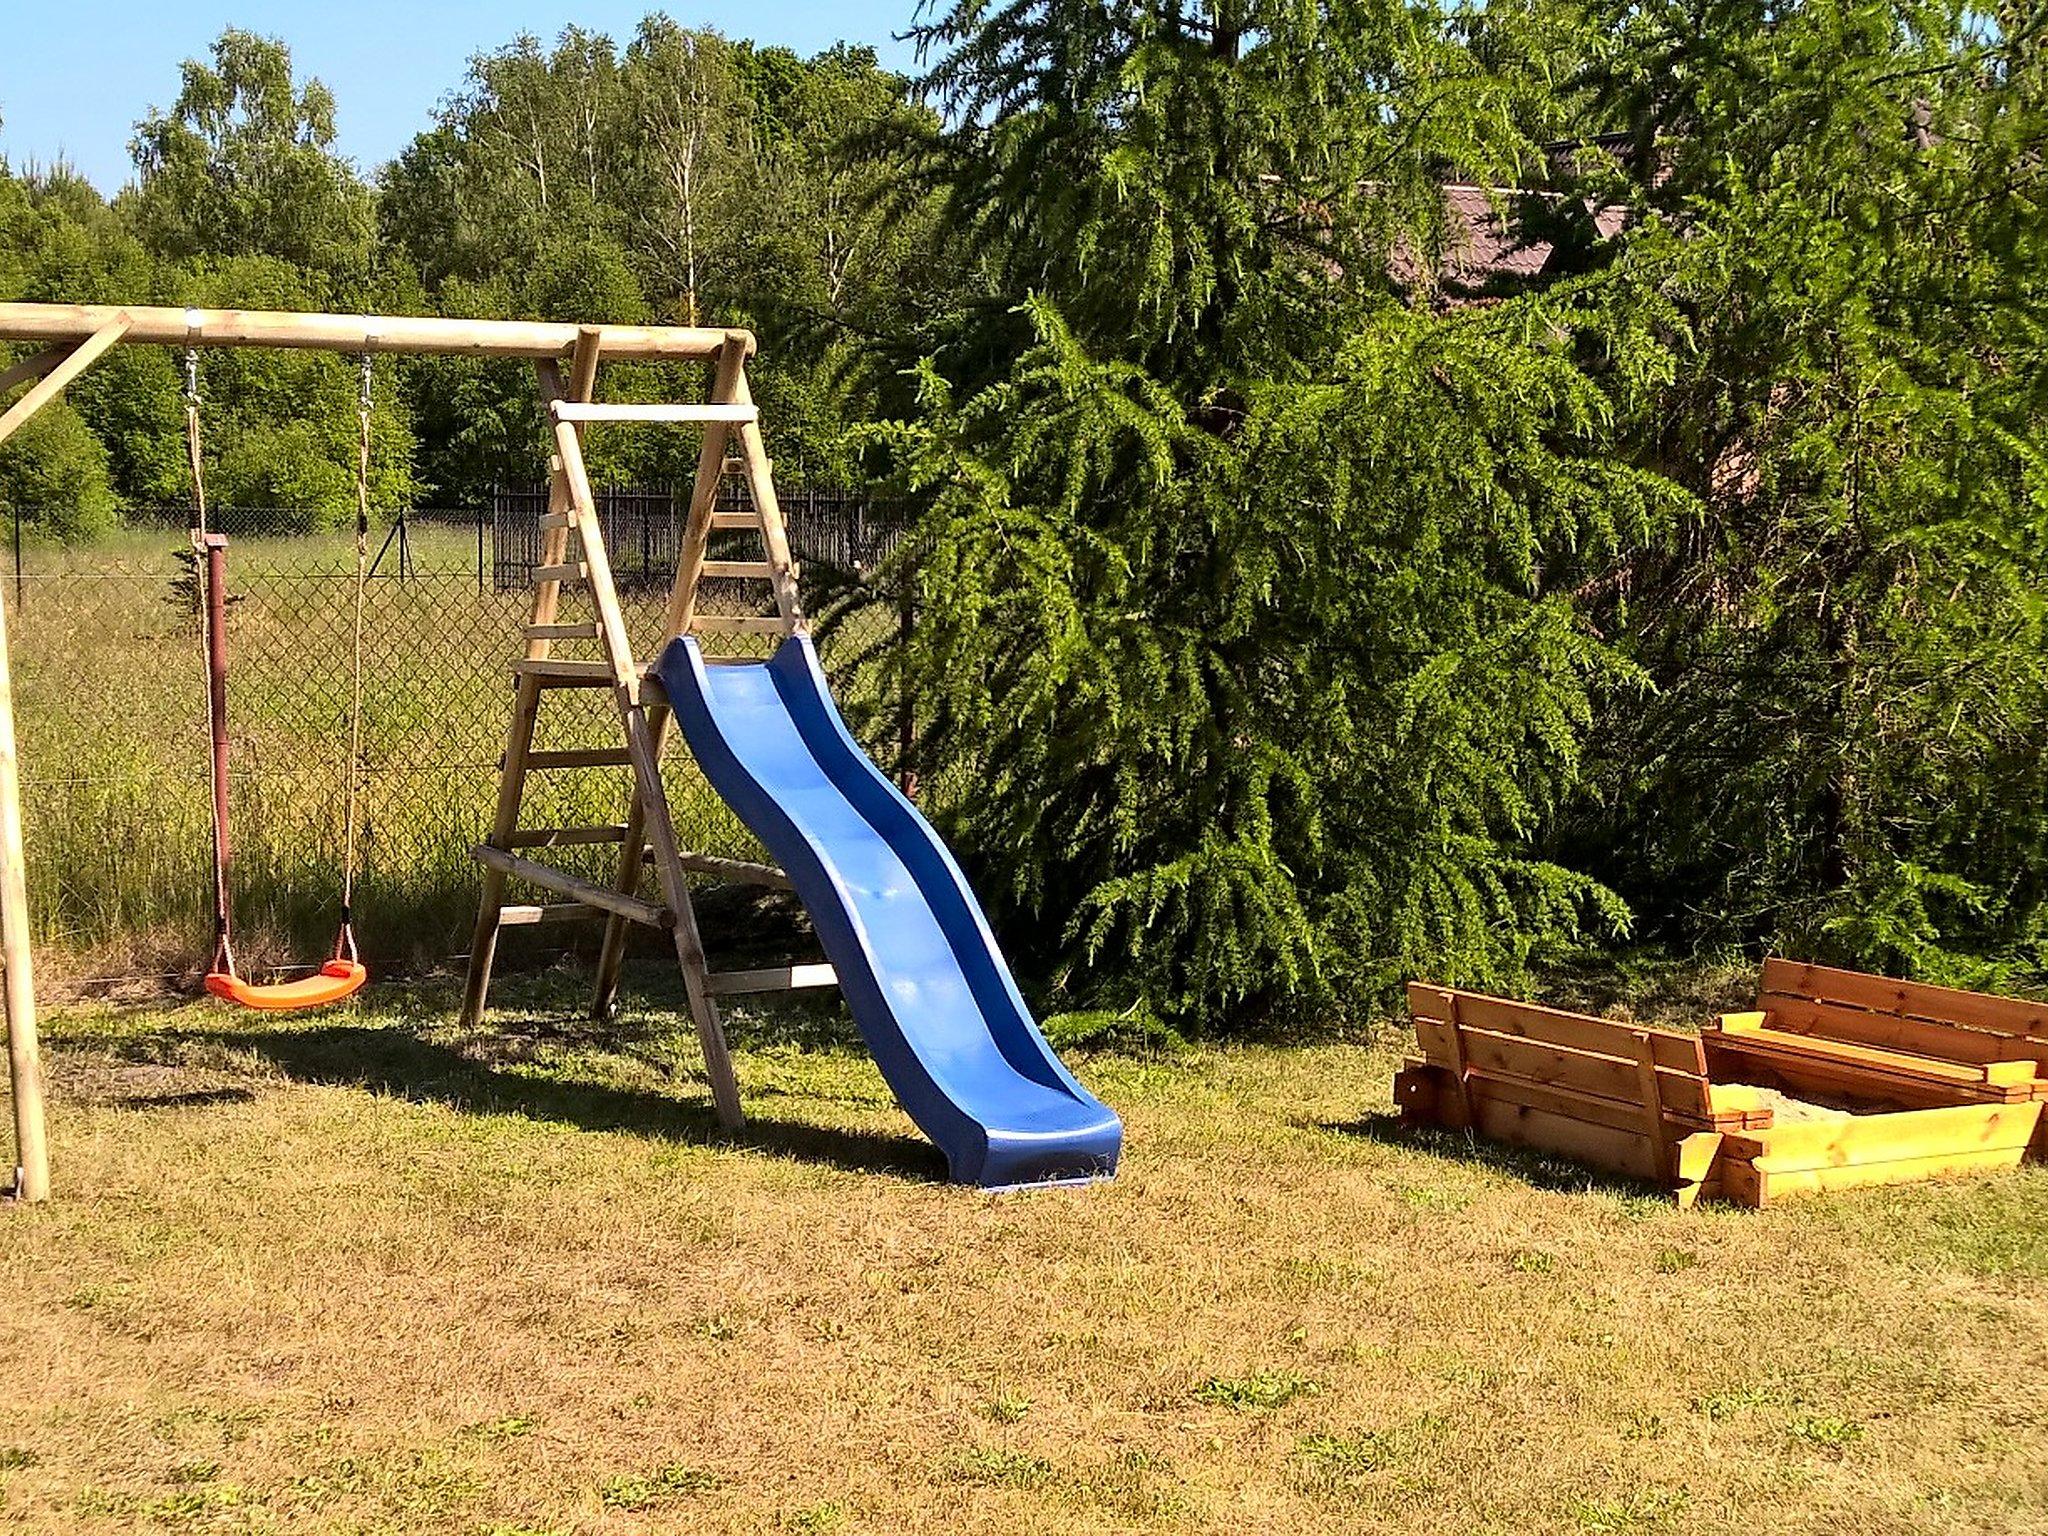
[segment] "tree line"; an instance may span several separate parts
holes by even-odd
[[[649,19],[625,48],[578,31],[481,55],[436,122],[368,186],[331,154],[332,103],[273,44],[231,33],[136,139],[138,182],[108,205],[58,171],[0,186],[0,290],[28,296],[293,303],[612,319],[716,317],[763,332],[763,395],[784,473],[866,477],[914,497],[915,630],[876,664],[919,698],[924,780],[975,789],[934,799],[1047,1009],[1226,1028],[1357,1011],[1409,974],[1500,987],[1586,947],[1762,945],[1966,982],[2048,974],[2048,164],[2048,76],[2039,8],[1909,0],[1320,0],[1047,0],[1002,9],[967,0],[919,14],[920,78],[898,80],[851,46],[808,60]],[[380,402],[387,494],[473,495],[539,440],[525,379],[472,364],[404,367]],[[235,361],[221,451],[229,495],[321,502],[350,416],[341,372],[311,360]],[[6,469],[136,498],[178,489],[172,363],[142,356],[107,370]],[[1525,262],[1476,290],[1458,278],[1473,233],[1449,187],[1476,186]],[[659,445],[624,440],[609,472],[663,477]]]
[[[874,204],[892,157],[880,144],[893,121],[919,113],[906,80],[880,68],[871,49],[846,44],[808,59],[651,16],[625,45],[573,27],[548,46],[528,35],[476,57],[429,127],[369,179],[335,150],[335,101],[320,81],[297,79],[284,43],[238,29],[222,33],[208,59],[185,62],[173,104],[135,125],[133,180],[109,201],[67,167],[0,168],[0,294],[31,299],[751,325],[765,338],[756,391],[777,422],[779,467],[798,483],[850,479],[845,430],[894,395],[889,370],[856,368],[860,339],[914,329],[905,313],[947,270],[919,245],[924,220]],[[108,526],[124,505],[176,504],[187,495],[177,358],[142,349],[119,354],[32,426],[0,464],[0,495],[70,534]],[[242,353],[204,358],[211,494],[223,504],[284,509],[318,525],[351,513],[356,379],[347,359]],[[377,390],[376,504],[476,505],[496,483],[539,478],[543,437],[527,370],[429,358],[391,363]],[[593,471],[612,481],[660,481],[690,474],[672,434],[626,431],[593,442]],[[619,377],[622,390],[665,381]]]

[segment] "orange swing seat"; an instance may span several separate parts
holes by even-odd
[[[367,982],[367,970],[357,959],[337,958],[325,962],[317,973],[297,981],[268,985],[253,984],[228,971],[213,971],[206,976],[204,984],[208,993],[244,1007],[276,1011],[292,1011],[329,1005],[353,995]]]

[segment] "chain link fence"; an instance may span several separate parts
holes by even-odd
[[[47,544],[33,536],[34,516],[13,512],[9,614],[32,898],[44,966],[57,983],[185,980],[205,961],[212,930],[204,664],[185,511],[132,512],[122,532],[84,544]],[[466,951],[478,884],[471,849],[489,830],[511,700],[510,663],[521,651],[542,492],[527,491],[480,513],[418,509],[373,530],[364,616],[362,823],[355,913],[366,960],[386,970],[433,967]],[[291,513],[225,508],[212,523],[229,537],[227,635],[234,899],[239,951],[252,971],[320,958],[333,937],[342,870],[355,576],[352,531],[296,532],[307,520]],[[875,546],[857,527],[898,526],[891,510],[863,501],[791,526],[807,603],[839,611],[820,644],[850,721],[885,767],[901,762],[910,738],[901,709],[879,694],[877,659],[900,634],[904,607],[868,587],[873,571],[820,558]],[[634,490],[604,498],[628,627],[645,660],[659,635],[684,497]],[[598,769],[531,777],[524,822],[567,826],[623,819],[629,771]],[[761,851],[678,750],[668,765],[674,819],[686,848],[755,859]],[[539,746],[614,745],[618,726],[607,695],[575,690],[548,695]],[[754,611],[753,592],[722,582],[703,594],[710,611]],[[591,850],[589,873],[604,875],[601,850]]]

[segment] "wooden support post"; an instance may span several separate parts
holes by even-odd
[[[603,1021],[611,1018],[616,1010],[617,992],[630,930],[626,921],[614,913],[607,922],[595,975],[592,1011],[594,1018]],[[630,897],[637,892],[645,862],[646,807],[636,784],[631,796],[614,888]],[[657,763],[667,738],[671,712],[664,706],[650,706],[647,710],[650,730],[654,738]]]
[[[663,646],[690,628],[709,539],[715,525],[716,505],[730,431],[724,423],[712,423],[705,430],[661,642]],[[720,353],[714,373],[710,399],[725,404],[736,400],[743,380],[748,348],[734,343]]]
[[[6,640],[4,597],[0,597],[0,960],[5,960],[4,990],[16,1149],[16,1169],[12,1192],[19,1201],[38,1202],[49,1198],[49,1183],[42,1080],[37,1032],[20,800],[19,768]]]
[[[1631,1030],[1629,1037],[1637,1052],[1637,1074],[1644,1106],[1645,1130],[1649,1146],[1650,1177],[1668,1184],[1676,1177],[1676,1170],[1671,1157],[1672,1138],[1665,1122],[1663,1098],[1651,1037],[1646,1030]]]
[[[793,633],[804,626],[791,552],[773,481],[772,468],[757,419],[739,425],[740,455],[754,505],[760,518],[763,542],[774,573],[772,580],[778,612],[787,631]],[[753,404],[750,389],[743,371],[736,384],[735,399],[742,404]]]
[[[1460,1114],[1460,1127],[1478,1131],[1478,1123],[1473,1103],[1469,1080],[1470,1067],[1465,1042],[1460,1027],[1457,995],[1445,991],[1442,995],[1448,1039],[1453,1057],[1452,1070]]]
[[[42,376],[38,382],[0,416],[0,443],[4,443],[16,430],[59,394],[129,331],[131,323],[126,313],[116,312],[105,324],[71,350]]]
[[[540,679],[532,673],[519,673],[516,680],[514,706],[501,768],[501,782],[489,845],[500,849],[509,847],[518,822],[523,793],[527,757],[534,734],[540,699]],[[472,939],[465,995],[460,1021],[466,1029],[480,1024],[484,1013],[499,932],[507,875],[503,870],[486,866],[483,873],[478,915]]]

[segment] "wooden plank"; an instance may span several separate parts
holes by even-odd
[[[531,904],[505,905],[499,910],[499,926],[529,926],[559,922],[593,919],[607,914],[578,901],[537,905]]]
[[[514,832],[506,843],[507,847],[543,847],[617,844],[625,840],[626,827],[621,824],[577,827],[522,829]]]
[[[733,883],[748,884],[783,890],[793,890],[793,883],[785,872],[772,866],[754,862],[679,851],[678,862],[682,868],[692,873],[715,877]]]
[[[58,395],[132,329],[132,323],[127,313],[116,310],[94,331],[57,363],[0,416],[0,443],[4,443],[16,430]]]
[[[1629,1133],[1646,1134],[1647,1120],[1641,1103],[1576,1092],[1568,1088],[1474,1070],[1467,1079],[1472,1090],[1504,1103],[1523,1103],[1539,1110]]]
[[[1607,1170],[1664,1184],[1667,1180],[1661,1149],[1646,1139],[1639,1130],[1621,1131],[1492,1097],[1477,1079],[1472,1085],[1473,1129],[1480,1134],[1534,1150],[1552,1153]]]
[[[563,640],[591,640],[599,637],[598,626],[593,622],[541,622],[528,624],[525,628],[525,634],[528,639]]]
[[[1714,1184],[1724,1139],[1719,1132],[1696,1132],[1680,1139],[1670,1153],[1671,1183],[1679,1209],[1689,1209]]]
[[[576,343],[579,327],[563,323],[430,317],[130,306],[0,303],[0,342],[78,342],[102,330],[118,316],[128,317],[130,343],[208,348],[260,347],[330,351],[348,354],[397,353],[543,359],[565,356]],[[608,355],[641,360],[707,360],[733,344],[752,350],[752,334],[732,328],[610,325],[597,327]]]
[[[772,580],[774,568],[765,561],[722,560],[705,560],[701,567],[701,575],[705,578],[746,579]]]
[[[4,964],[4,997],[17,1173],[11,1181],[13,1197],[27,1204],[47,1200],[50,1193],[45,1102],[32,967],[32,922],[27,889],[20,792],[19,754],[15,726],[4,600],[0,597],[0,964]]]
[[[2025,1155],[2024,1149],[1991,1149],[1949,1155],[1802,1169],[1776,1169],[1763,1160],[1753,1165],[1760,1187],[1757,1203],[1762,1204],[1787,1196],[1910,1183],[1981,1174],[2018,1167]]]
[[[581,581],[584,575],[586,567],[579,561],[537,566],[532,574],[537,581]]]
[[[1773,1169],[1796,1169],[1947,1156],[1996,1149],[2024,1149],[2035,1139],[2046,1106],[2035,1101],[2015,1104],[1961,1105],[1786,1124],[1758,1133],[1735,1133],[1730,1143],[1752,1160],[1767,1160]]]
[[[2028,1091],[1977,1083],[1953,1083],[1886,1073],[1863,1066],[1847,1066],[1809,1053],[1778,1050],[1768,1044],[1758,1045],[1747,1036],[1707,1034],[1706,1040],[1712,1074],[1720,1080],[1762,1084],[1810,1098],[1838,1099],[1862,1105],[1912,1109],[1982,1103],[2017,1102],[2033,1096]]]
[[[1764,962],[1761,987],[1766,994],[1800,997],[2033,1039],[2048,1041],[2048,1003],[1904,981],[1771,957]]]
[[[2048,1063],[2048,1040],[2037,1040],[1789,996],[1771,996],[1768,1027],[1895,1050],[1936,1059],[1974,1063],[2007,1062],[2019,1059]]]
[[[666,908],[625,895],[605,886],[486,844],[474,848],[474,856],[488,867],[508,876],[572,897],[578,902],[614,913],[647,926],[665,929],[673,924],[673,916]]]
[[[1452,1063],[1462,1042],[1463,1059],[1474,1069],[1630,1104],[1643,1103],[1637,1063],[1625,1057],[1548,1044],[1537,1040],[1468,1027],[1457,1029],[1438,1020],[1416,1019],[1416,1033],[1425,1055],[1440,1063]],[[1664,1107],[1675,1113],[1706,1119],[1711,1110],[1705,1079],[1659,1069]],[[1458,999],[1459,1019],[1464,1019],[1465,998]],[[1621,1032],[1622,1049],[1627,1049],[1627,1033]]]
[[[692,618],[691,627],[696,632],[718,634],[782,636],[791,632],[789,622],[779,617],[754,616],[700,615]]]
[[[516,677],[531,677],[546,688],[577,687],[613,687],[616,681],[613,670],[608,662],[585,660],[562,660],[551,658],[536,658],[514,661],[512,669]]]
[[[1665,1127],[1665,1096],[1661,1089],[1661,1080],[1667,1075],[1659,1072],[1649,1030],[1636,1029],[1630,1032],[1629,1039],[1637,1049],[1636,1074],[1642,1104],[1643,1130],[1660,1158],[1660,1173],[1667,1176],[1670,1140]],[[1686,1082],[1698,1081],[1700,1085],[1700,1115],[1709,1111],[1708,1098],[1703,1076],[1697,1080],[1687,1078]]]
[[[630,766],[632,759],[624,747],[605,747],[530,751],[527,766],[535,770],[546,769],[551,770]]]
[[[721,511],[710,514],[709,527],[714,530],[756,530],[761,526],[758,513],[751,510],[739,511]]]
[[[1407,989],[1411,1013],[1418,1017],[1446,1018],[1454,997],[1457,1017],[1465,1026],[1525,1038],[1531,1041],[1631,1060],[1636,1052],[1629,1039],[1635,1026],[1543,1006],[1454,989],[1411,983]],[[1705,1070],[1697,1037],[1645,1028],[1660,1068],[1699,1075]]]
[[[0,372],[0,395],[5,395],[21,385],[44,376],[72,351],[69,344],[60,344],[45,349],[28,358],[9,366],[4,372]]]
[[[1999,1080],[2010,1081],[2010,1073],[1994,1080],[1989,1064],[1951,1061],[1816,1035],[1763,1026],[1730,1033],[1729,1041],[1745,1050],[1802,1056],[1848,1068],[1943,1083],[1984,1084]],[[2023,1064],[2024,1081],[2032,1081],[2032,1063]]]
[[[754,406],[728,403],[601,403],[558,401],[550,404],[550,414],[556,422],[591,423],[693,424],[719,423],[728,425],[754,421],[758,414]]]
[[[537,526],[544,531],[570,529],[576,527],[577,519],[573,512],[551,510],[537,519]]]
[[[837,985],[836,971],[830,964],[799,964],[736,972],[713,972],[706,977],[709,990],[716,995],[747,994],[833,986]]]

